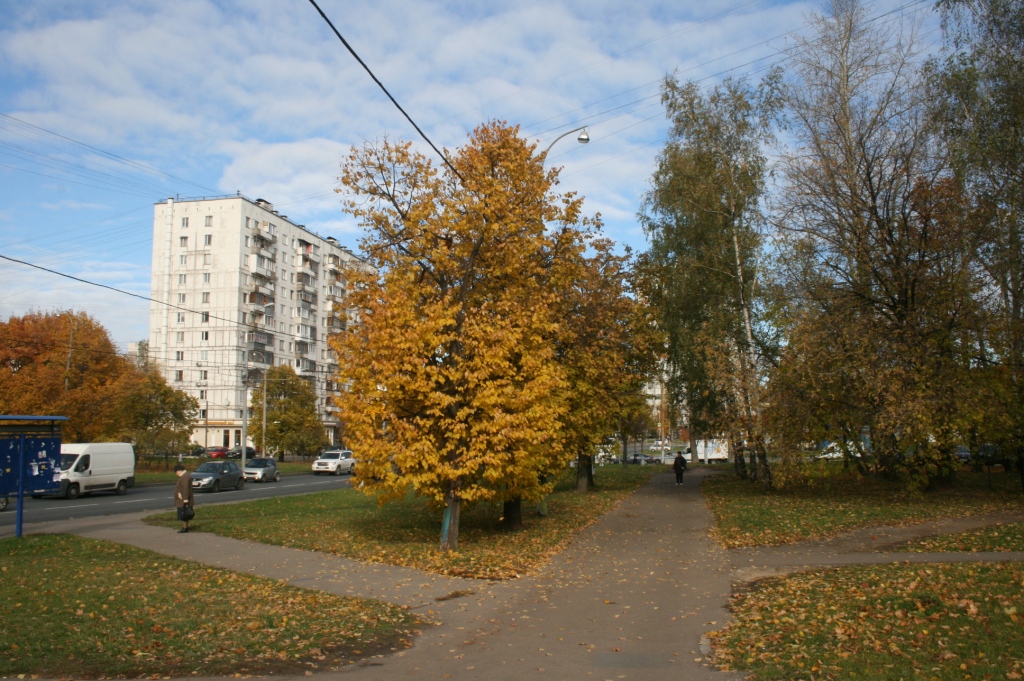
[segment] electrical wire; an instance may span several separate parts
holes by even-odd
[[[341,42],[387,96],[395,106],[437,154],[442,158],[444,162],[460,180],[464,182],[463,177],[455,168],[444,153],[440,151],[415,122],[411,117],[398,103],[382,83],[346,40],[319,6],[315,0],[308,0],[329,26]]]

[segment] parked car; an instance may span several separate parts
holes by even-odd
[[[206,454],[209,458],[213,459],[222,458],[227,458],[228,448],[224,447],[217,446],[215,447],[210,447],[206,449]]]
[[[640,453],[634,453],[634,454],[627,456],[627,464],[656,464],[661,462],[659,458]]]
[[[241,446],[236,446],[227,451],[226,458],[233,459],[240,459],[242,452]],[[258,457],[256,449],[252,447],[246,447],[246,459]]]
[[[338,475],[342,473],[352,473],[354,470],[355,460],[353,454],[350,450],[329,450],[322,453],[312,464],[312,472],[316,475],[323,473]]]
[[[240,490],[244,487],[244,478],[241,469],[238,464],[232,461],[209,461],[200,465],[195,471],[190,474],[193,489],[215,492],[231,487]]]
[[[267,482],[271,481],[278,482],[280,479],[280,474],[276,462],[273,458],[255,458],[247,460],[243,473],[244,480],[251,480],[255,482]]]
[[[9,501],[8,497],[5,495],[0,495],[0,512],[6,509],[8,505]]]
[[[670,451],[672,448],[671,443],[667,441],[663,442],[659,440],[652,443],[649,447],[649,451],[656,451],[660,452],[665,451]]]

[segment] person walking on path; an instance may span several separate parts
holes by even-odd
[[[673,471],[675,472],[676,480],[676,485],[681,485],[683,482],[683,475],[686,468],[686,463],[681,451],[677,451],[676,457],[673,462]]]
[[[188,527],[189,521],[194,515],[194,500],[191,479],[183,465],[177,464],[174,469],[178,477],[175,487],[174,496],[175,504],[177,511],[178,519],[183,522],[183,526],[179,533],[189,533]]]

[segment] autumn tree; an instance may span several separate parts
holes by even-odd
[[[104,328],[84,312],[63,311],[45,313],[36,312],[8,319],[0,325],[0,411],[10,414],[50,414],[67,416],[70,420],[63,426],[63,438],[69,442],[87,442],[112,437],[119,429],[114,412],[127,378],[134,370],[117,351]]]
[[[728,80],[705,91],[695,82],[681,84],[673,77],[666,78],[662,98],[671,125],[668,142],[659,157],[650,192],[645,196],[641,219],[652,245],[645,261],[644,294],[656,310],[667,339],[666,355],[672,401],[685,407],[690,430],[709,433],[738,428],[757,456],[756,474],[771,483],[761,420],[761,392],[768,336],[764,334],[757,280],[762,244],[760,205],[764,196],[768,165],[762,148],[770,140],[777,104],[771,82],[778,76],[773,73],[762,87],[755,89],[743,81]],[[745,474],[742,454],[738,459],[740,474]]]
[[[199,401],[186,392],[172,388],[155,367],[146,366],[141,370],[133,371],[122,380],[115,410],[117,429],[116,439],[133,443],[137,455],[151,454],[158,451],[173,452],[183,452],[188,449],[190,437],[197,421],[199,410]]]
[[[318,415],[316,391],[310,381],[298,375],[289,364],[270,367],[265,373],[263,379],[252,394],[252,414],[248,424],[248,432],[256,447],[265,452],[278,455],[282,460],[286,451],[304,457],[314,454],[328,443],[324,426]],[[266,406],[266,443],[263,435],[264,413],[264,398]]]
[[[984,296],[980,299],[986,315],[985,332],[977,336],[977,369],[983,374],[990,397],[979,401],[987,407],[978,418],[988,424],[984,431],[989,441],[999,442],[1016,461],[1024,486],[1024,168],[1020,159],[1024,158],[1024,5],[1014,0],[943,0],[938,3],[942,12],[945,41],[943,52],[929,63],[930,102],[958,180],[980,222],[971,226],[979,235],[976,257],[985,278]]]
[[[871,454],[878,468],[888,474],[911,473],[924,483],[951,470],[951,445],[956,438],[959,402],[965,386],[963,369],[972,349],[971,329],[976,319],[972,302],[977,287],[972,258],[974,235],[960,190],[949,180],[928,115],[913,26],[871,22],[858,0],[832,0],[825,14],[813,17],[814,35],[797,40],[791,55],[794,66],[783,89],[795,149],[783,157],[784,185],[779,212],[790,335],[771,402],[776,423],[800,427],[788,433],[791,444],[829,438]]]
[[[551,281],[565,281],[583,252],[591,222],[581,216],[581,198],[553,194],[557,170],[545,171],[533,147],[517,137],[517,129],[498,122],[480,126],[441,171],[407,144],[386,142],[353,150],[343,169],[342,183],[355,197],[346,207],[367,229],[361,246],[375,269],[349,272],[346,305],[356,311],[360,323],[331,341],[339,356],[342,413],[349,442],[360,458],[356,476],[361,488],[385,500],[403,495],[411,488],[444,509],[441,546],[446,550],[457,550],[461,504],[487,500],[537,499],[551,490],[553,473],[564,468],[570,456],[561,434],[567,373],[555,360],[559,305]]]

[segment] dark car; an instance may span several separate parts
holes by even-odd
[[[655,464],[660,463],[660,459],[644,454],[638,454],[640,453],[627,456],[627,464]]]
[[[228,448],[224,447],[217,446],[215,447],[210,447],[206,449],[206,454],[209,458],[213,459],[220,458],[227,458]]]
[[[272,481],[276,482],[280,480],[280,474],[274,458],[262,458],[247,459],[243,474],[246,481],[251,480],[257,482],[267,482]]]
[[[190,474],[193,489],[217,492],[223,489],[233,487],[240,490],[244,487],[244,478],[241,469],[238,464],[232,461],[209,461],[200,465],[195,471]]]
[[[233,459],[240,459],[242,451],[241,446],[236,446],[227,451],[226,458]],[[258,457],[257,451],[252,447],[246,447],[246,459]]]

